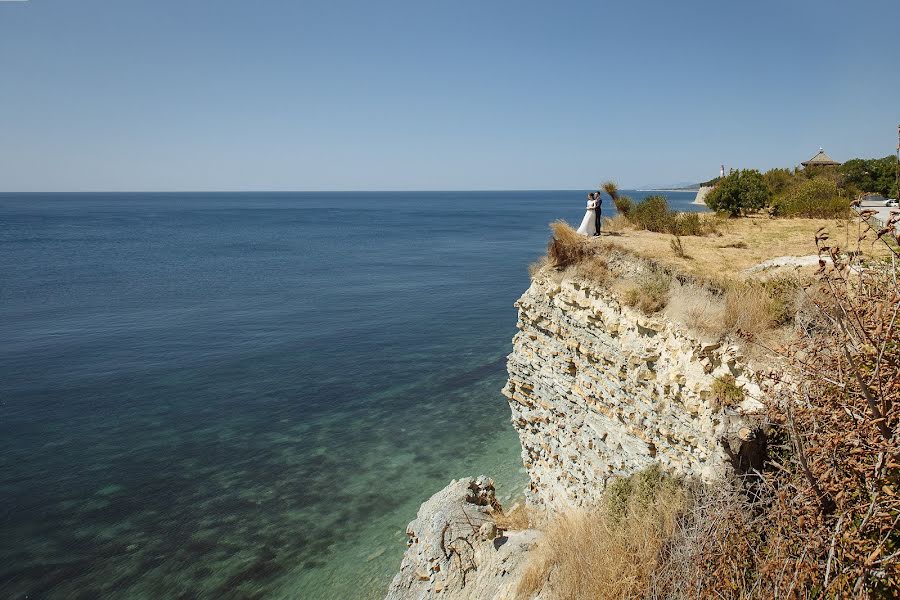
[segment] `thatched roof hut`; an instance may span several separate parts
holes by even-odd
[[[826,154],[822,148],[819,148],[819,151],[810,159],[801,163],[802,167],[807,167],[811,166],[815,167],[820,166],[838,166],[842,163],[833,160]]]

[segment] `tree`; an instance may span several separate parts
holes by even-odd
[[[770,198],[770,193],[762,175],[759,171],[751,169],[745,170],[733,170],[723,179],[716,186],[706,197],[705,201],[708,207],[718,212],[726,213],[733,217],[758,211],[766,206]]]
[[[773,168],[763,174],[764,180],[771,196],[775,196],[785,191],[796,183],[796,178],[790,169],[778,168]]]
[[[853,192],[863,192],[878,193],[888,197],[897,193],[895,187],[897,158],[891,155],[880,159],[851,159],[842,164],[839,169],[842,180],[842,186]]]
[[[632,200],[626,196],[619,196],[617,184],[613,181],[610,180],[603,183],[600,187],[608,194],[609,194],[618,212],[626,217],[628,217],[631,211],[633,204]]]

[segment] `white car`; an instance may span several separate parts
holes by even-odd
[[[884,204],[884,206],[889,207],[898,207],[898,200],[896,199],[887,199]]]

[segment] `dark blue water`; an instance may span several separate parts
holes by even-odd
[[[420,503],[452,478],[486,472],[498,478],[501,495],[516,496],[525,481],[501,389],[516,318],[512,303],[528,285],[527,265],[543,252],[551,219],[581,220],[583,192],[426,193],[0,194],[0,561],[0,598],[359,598],[380,597],[404,550],[404,529]],[[669,194],[675,206],[688,209],[693,193]]]

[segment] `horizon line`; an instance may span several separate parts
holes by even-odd
[[[16,190],[6,191],[0,190],[0,194],[192,194],[215,193],[226,194],[249,193],[321,193],[325,194],[334,193],[428,193],[451,192],[527,192],[550,191],[573,192],[591,191],[595,188],[548,188],[510,189],[493,188],[491,189],[358,189],[336,190],[269,190],[265,189],[253,190],[201,190],[195,189],[173,190]],[[670,187],[630,187],[622,186],[619,190],[634,191],[697,191],[692,189],[677,189]]]

